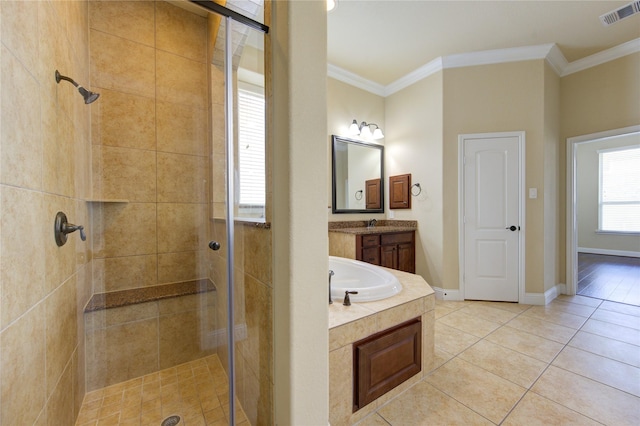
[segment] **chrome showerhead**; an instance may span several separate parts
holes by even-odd
[[[89,104],[93,102],[98,99],[100,95],[98,93],[92,92],[88,90],[81,86],[72,79],[68,77],[61,75],[57,69],[55,75],[56,82],[58,83],[62,80],[68,81],[74,85],[78,89],[79,93],[84,97],[85,104]]]

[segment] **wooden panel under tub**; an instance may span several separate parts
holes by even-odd
[[[421,371],[422,347],[421,341],[422,331],[421,317],[416,318],[353,343],[354,383],[353,413],[410,378]]]

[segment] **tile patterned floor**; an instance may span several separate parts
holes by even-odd
[[[435,425],[636,425],[640,424],[640,307],[578,296],[561,296],[546,306],[526,306],[515,304],[483,302],[436,302],[436,367],[431,374],[360,422],[358,426]]]
[[[228,378],[216,354],[211,356],[91,392],[86,395],[75,426],[160,426],[163,419],[173,415],[178,415],[182,418],[178,426],[228,426],[229,405],[228,400]],[[249,423],[238,402],[236,406],[236,425],[248,426]]]
[[[640,425],[640,307],[578,296],[561,296],[545,307],[485,302],[436,302],[436,367],[431,374],[360,422],[359,426],[456,425]],[[217,357],[212,356],[89,393],[85,398],[76,426],[126,425],[155,426],[171,414],[182,416],[180,426],[228,424],[227,378]],[[236,417],[240,426],[249,424],[240,408]]]

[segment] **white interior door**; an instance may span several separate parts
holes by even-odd
[[[520,160],[521,138],[523,134],[510,134],[462,135],[463,161],[463,218],[462,222],[463,264],[463,277],[464,299],[518,302],[519,298],[521,218],[520,209],[521,185]]]

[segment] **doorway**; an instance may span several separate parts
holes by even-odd
[[[623,303],[638,304],[640,297],[640,283],[637,279],[640,261],[640,233],[622,229],[610,229],[611,225],[606,217],[607,196],[603,196],[603,178],[606,174],[602,168],[606,156],[620,154],[626,159],[631,157],[624,152],[629,148],[637,147],[640,143],[640,126],[627,127],[567,139],[567,294],[575,294]],[[617,196],[615,201],[618,206],[629,205],[628,200],[617,200]]]
[[[524,173],[524,132],[459,135],[460,168],[460,189],[459,193],[460,217],[460,286],[464,299],[518,302],[523,291],[524,219],[523,193]]]

